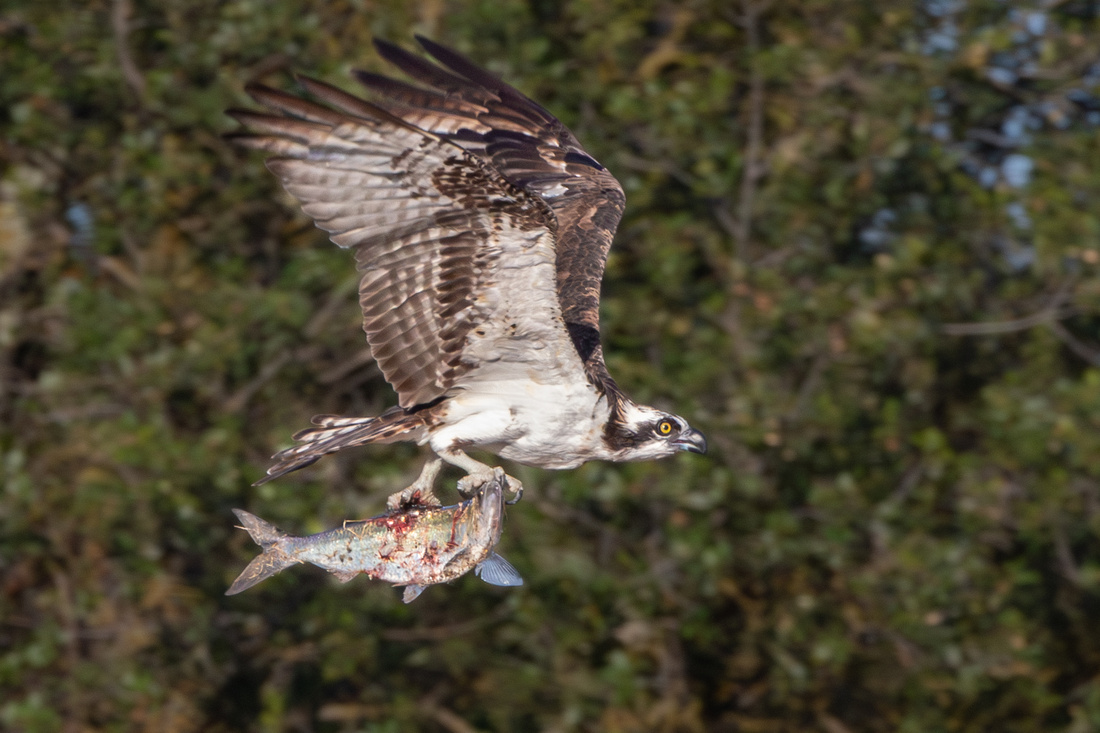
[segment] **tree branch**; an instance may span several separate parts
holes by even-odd
[[[1074,311],[1061,309],[1056,307],[1047,307],[1042,310],[1029,316],[1014,320],[978,323],[956,323],[942,324],[941,329],[945,334],[960,336],[1004,334],[1029,329],[1038,325],[1042,325],[1057,321],[1073,315]]]
[[[1077,355],[1094,366],[1100,367],[1100,351],[1090,347],[1073,336],[1059,321],[1055,320],[1044,324],[1048,329],[1072,351]]]
[[[740,22],[747,34],[747,49],[750,60],[748,127],[745,153],[737,205],[737,214],[733,229],[735,244],[735,256],[742,261],[746,260],[751,234],[752,217],[757,184],[762,172],[760,159],[763,137],[764,79],[757,58],[760,48],[759,23],[760,15],[770,6],[770,1],[758,2],[743,0]]]
[[[975,335],[991,335],[1015,332],[1058,321],[1069,317],[1079,312],[1073,306],[1064,307],[1076,281],[1076,277],[1070,277],[1059,286],[1043,309],[1029,316],[1023,318],[999,322],[942,324],[940,328],[945,334],[962,336]]]
[[[142,103],[146,101],[146,84],[143,76],[132,56],[127,37],[130,31],[130,17],[134,8],[130,0],[113,0],[111,11],[111,22],[119,64],[123,77]]]

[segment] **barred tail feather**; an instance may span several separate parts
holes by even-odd
[[[410,412],[398,407],[389,410],[378,417],[343,417],[331,415],[321,415],[314,417],[312,421],[317,427],[305,429],[292,436],[299,444],[278,452],[272,458],[277,462],[269,468],[266,476],[253,485],[259,485],[314,463],[325,455],[336,452],[344,448],[375,443],[389,443],[401,441],[418,441],[422,436],[426,427],[426,419],[422,412]]]

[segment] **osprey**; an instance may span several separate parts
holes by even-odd
[[[598,321],[599,292],[607,254],[625,202],[620,184],[551,113],[454,51],[417,36],[418,42],[441,66],[378,39],[376,50],[419,84],[411,84],[368,72],[353,72],[375,101],[366,101],[318,80],[298,79],[320,105],[261,85],[249,85],[247,93],[276,114],[230,111],[250,132],[230,135],[238,143],[273,154],[266,165],[335,244],[353,251],[362,276],[359,291],[367,342],[383,374],[397,392],[399,405],[376,417],[319,416],[294,438],[299,444],[279,452],[262,483],[311,464],[326,455],[350,446],[411,440],[435,452],[414,484],[389,498],[392,508],[414,500],[438,505],[432,487],[444,461],[468,472],[458,489],[469,494],[492,477],[492,468],[466,455],[469,448],[482,449],[523,464],[552,469],[574,468],[589,460],[629,461],[661,458],[682,451],[705,453],[706,439],[682,418],[629,400],[610,376],[603,360]],[[509,488],[518,494],[521,484],[509,476]]]

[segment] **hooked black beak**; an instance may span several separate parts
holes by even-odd
[[[707,449],[707,443],[705,437],[700,431],[693,429],[689,429],[681,434],[676,440],[672,441],[672,445],[681,450],[699,454],[705,454]]]

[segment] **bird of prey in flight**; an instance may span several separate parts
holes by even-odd
[[[384,376],[398,394],[398,405],[375,417],[317,416],[313,427],[295,434],[297,444],[276,454],[264,482],[311,464],[325,455],[351,446],[406,441],[429,446],[434,453],[413,485],[389,498],[392,507],[415,500],[438,504],[432,488],[443,461],[467,471],[459,490],[472,492],[493,475],[490,467],[466,455],[468,449],[486,450],[518,463],[551,469],[571,469],[591,460],[636,461],[706,450],[706,440],[681,417],[631,401],[610,376],[603,360],[598,319],[600,286],[608,251],[625,204],[621,185],[550,112],[454,51],[420,37],[416,39],[438,64],[383,41],[374,41],[379,54],[414,80],[410,83],[359,70],[354,76],[368,89],[370,102],[314,79],[299,79],[314,102],[257,84],[246,91],[271,112],[230,111],[248,131],[230,135],[235,142],[270,153],[267,166],[336,245],[353,251],[361,277],[359,293],[367,342]],[[519,482],[509,476],[510,490],[519,491]]]

